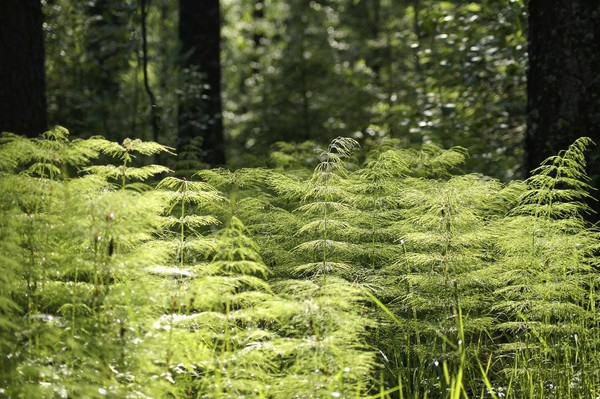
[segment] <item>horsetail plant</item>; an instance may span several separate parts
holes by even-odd
[[[35,140],[3,133],[0,143],[0,397],[230,398],[246,397],[282,399],[327,397],[354,398],[586,398],[600,396],[600,320],[597,303],[599,235],[583,218],[589,210],[583,201],[591,195],[583,154],[592,141],[584,138],[545,162],[526,181],[504,184],[485,176],[458,173],[466,154],[462,148],[444,150],[429,144],[419,150],[398,148],[394,139],[376,146],[360,165],[348,162],[359,147],[354,139],[338,138],[318,153],[318,166],[306,169],[308,144],[279,146],[272,159],[277,169],[205,170],[194,175],[202,181],[160,175],[171,172],[161,165],[143,166],[142,157],[172,150],[159,144],[127,139],[122,145],[97,137],[81,140],[69,138],[67,129],[56,127]],[[102,164],[103,155],[116,158],[119,165]]]
[[[149,141],[143,141],[139,139],[132,139],[126,138],[122,144],[111,142],[105,140],[99,143],[98,148],[102,153],[121,161],[121,165],[96,165],[87,167],[84,171],[94,174],[100,175],[118,182],[123,190],[127,187],[134,189],[148,189],[143,184],[137,183],[129,183],[129,181],[134,180],[144,181],[158,174],[170,172],[170,169],[161,165],[148,165],[136,167],[131,165],[137,155],[151,156],[159,154],[164,152],[172,154],[173,148]]]
[[[347,274],[352,269],[350,265],[342,261],[336,261],[335,256],[351,252],[353,247],[351,243],[342,241],[343,237],[352,227],[344,218],[353,209],[349,199],[351,195],[344,185],[347,170],[345,163],[352,151],[358,144],[355,140],[347,138],[338,138],[333,140],[326,150],[320,150],[318,156],[320,161],[307,184],[305,193],[301,200],[304,204],[295,210],[309,217],[309,221],[301,226],[296,235],[314,237],[315,239],[301,243],[293,250],[309,255],[316,261],[295,267],[296,274],[304,275],[334,274],[341,275]]]
[[[500,321],[495,328],[508,342],[501,345],[504,371],[513,377],[513,389],[514,393],[558,397],[589,397],[594,393],[592,381],[597,380],[595,356],[581,358],[580,353],[597,354],[599,349],[597,340],[598,314],[594,312],[596,299],[591,296],[598,284],[595,255],[598,247],[598,234],[588,229],[583,216],[590,210],[583,201],[590,193],[589,179],[585,173],[584,149],[592,143],[588,138],[580,138],[565,151],[546,160],[526,181],[522,191],[515,199],[515,205],[508,217],[499,220],[494,226],[499,235],[496,241],[502,256],[493,268],[496,277],[495,302],[493,309]]]
[[[209,204],[225,202],[225,198],[214,188],[209,184],[198,181],[190,181],[184,178],[166,177],[159,182],[155,188],[169,190],[164,193],[167,198],[169,215],[165,217],[163,224],[167,228],[174,228],[177,233],[177,242],[178,262],[181,269],[186,265],[185,252],[193,249],[200,254],[202,258],[206,258],[212,251],[212,244],[202,237],[202,229],[220,224],[219,220],[214,216],[197,214]]]

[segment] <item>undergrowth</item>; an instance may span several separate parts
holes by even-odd
[[[585,198],[593,194],[585,170],[584,150],[593,143],[585,137],[543,163],[528,180],[505,184],[485,176],[459,172],[466,153],[463,148],[406,150],[392,140],[366,151],[354,139],[340,138],[313,154],[314,166],[307,168],[311,145],[281,145],[271,158],[273,169],[186,171],[187,179],[163,166],[146,164],[150,157],[173,150],[160,144],[127,139],[122,145],[97,137],[70,140],[66,129],[58,127],[33,140],[5,133],[0,138],[0,348],[0,398],[76,398],[80,397],[153,398],[594,398],[600,396],[597,230],[587,224]]]

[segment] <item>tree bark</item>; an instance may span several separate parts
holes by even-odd
[[[528,95],[527,112],[528,118],[526,144],[525,174],[527,174],[545,159],[565,149],[578,138],[584,136],[591,137],[598,145],[591,149],[588,164],[588,172],[592,180],[592,184],[597,186],[600,174],[600,1],[580,0],[530,0],[529,9],[529,46]],[[598,203],[591,205],[598,210]]]
[[[220,9],[218,0],[180,0],[179,27],[179,35],[183,60],[182,67],[199,71],[204,77],[204,91],[201,99],[192,102],[186,101],[180,105],[179,112],[178,142],[177,146],[180,153],[196,137],[202,137],[202,160],[210,166],[222,165],[225,161],[224,146],[224,137],[222,119],[220,47]]]
[[[40,0],[0,0],[0,130],[34,137],[44,132],[47,128],[44,57],[43,25],[43,16]]]

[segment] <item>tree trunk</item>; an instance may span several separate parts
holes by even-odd
[[[222,116],[221,86],[220,45],[220,9],[218,0],[180,0],[179,29],[179,35],[183,60],[183,68],[200,72],[203,77],[202,83],[204,88],[201,97],[192,101],[185,100],[179,105],[178,150],[181,154],[194,138],[201,137],[202,160],[210,166],[222,165],[225,161]]]
[[[525,169],[526,174],[536,167],[546,158],[566,149],[576,139],[583,136],[591,137],[598,145],[591,149],[588,172],[592,178],[592,184],[597,186],[600,170],[600,1],[580,0],[530,0],[529,9],[529,56],[527,112],[528,116]],[[598,203],[590,205],[598,209]]]
[[[44,57],[43,25],[43,16],[40,0],[0,0],[0,130],[34,137],[44,132],[47,128]]]

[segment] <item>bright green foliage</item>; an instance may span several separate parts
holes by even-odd
[[[479,341],[494,321],[488,316],[490,299],[486,292],[488,283],[478,275],[486,267],[485,256],[491,237],[487,230],[485,221],[486,203],[492,201],[498,185],[495,181],[486,181],[475,175],[453,177],[446,181],[428,181],[407,179],[399,193],[398,202],[403,209],[399,213],[400,219],[389,228],[395,234],[398,247],[396,261],[383,267],[387,292],[381,293],[392,300],[388,306],[398,314],[412,321],[398,327],[402,337],[406,337],[404,342],[394,344],[398,347],[404,347],[401,365],[408,367],[436,362],[441,365],[445,361],[449,362],[453,371],[455,358],[460,352],[446,346],[448,339],[456,345],[465,345],[468,351],[471,344]],[[421,380],[428,380],[430,384],[422,394],[440,394],[445,391],[447,382],[422,375]],[[438,348],[437,354],[432,357],[431,345]],[[459,322],[464,336],[459,337]],[[459,321],[459,312],[461,308],[464,315]]]
[[[346,397],[368,392],[369,374],[373,367],[374,356],[366,350],[367,328],[374,325],[360,310],[366,298],[363,288],[351,283],[356,273],[356,266],[348,262],[357,246],[345,240],[351,237],[353,227],[349,219],[353,210],[349,200],[351,194],[344,187],[347,176],[346,161],[358,144],[355,140],[341,137],[332,141],[327,149],[318,151],[319,163],[310,179],[306,182],[299,200],[301,204],[294,212],[302,214],[303,219],[295,235],[302,241],[291,250],[304,263],[292,266],[292,275],[311,276],[310,281],[289,283],[283,283],[281,293],[304,303],[306,319],[302,324],[308,327],[309,340],[305,340],[298,350],[303,355],[310,353],[314,357],[294,365],[293,369],[296,375],[285,378],[284,384],[293,387],[298,391],[305,391],[309,386],[317,387],[315,395]],[[274,181],[275,188],[285,196],[285,186]],[[298,192],[294,189],[287,193],[292,199]],[[345,280],[331,276],[343,276]],[[327,383],[321,382],[325,376]]]
[[[189,268],[190,273],[171,298],[167,309],[168,313],[162,316],[158,322],[160,327],[168,331],[167,352],[167,365],[172,368],[167,373],[181,392],[193,392],[196,397],[240,397],[264,392],[273,368],[272,349],[268,343],[272,340],[273,333],[266,328],[277,314],[268,314],[263,308],[265,301],[271,300],[271,291],[264,279],[269,271],[258,256],[256,244],[244,234],[243,224],[234,216],[220,234],[215,244],[213,257],[210,262],[198,264]]]
[[[217,225],[221,222],[212,215],[197,214],[210,203],[219,203],[225,200],[213,187],[205,183],[172,177],[166,177],[158,183],[157,188],[162,188],[172,190],[165,193],[169,207],[168,211],[170,214],[163,219],[162,226],[167,229],[171,229],[177,235],[170,241],[166,235],[160,236],[162,246],[166,244],[176,248],[179,266],[182,269],[186,263],[186,252],[189,252],[191,256],[198,255],[203,258],[212,251],[213,244],[202,237],[202,231],[209,226]]]
[[[510,215],[492,225],[498,233],[497,248],[501,255],[498,264],[491,268],[495,288],[493,310],[500,322],[495,327],[496,332],[510,338],[516,334],[524,338],[521,342],[500,345],[500,350],[506,354],[496,367],[510,369],[514,389],[520,392],[534,392],[535,396],[542,396],[553,390],[566,397],[587,397],[597,380],[597,360],[582,353],[597,353],[597,327],[591,327],[590,322],[597,319],[594,293],[598,281],[596,253],[598,246],[598,234],[586,229],[583,215],[590,211],[581,200],[590,195],[583,153],[590,140],[583,137],[557,155],[546,160],[525,183],[526,187],[519,197]],[[530,379],[549,382],[531,386]],[[570,368],[563,367],[576,359]],[[550,383],[557,387],[551,388]]]
[[[107,155],[120,161],[121,165],[117,166],[113,165],[96,165],[88,167],[84,171],[103,176],[110,179],[119,181],[122,189],[125,189],[129,180],[139,180],[143,181],[155,175],[162,173],[170,172],[170,169],[161,165],[148,165],[137,167],[130,166],[136,155],[134,154],[149,156],[165,152],[171,153],[172,148],[153,142],[144,142],[138,139],[133,140],[126,137],[122,144],[104,141],[96,145],[102,153]],[[131,185],[129,187],[140,187]]]
[[[317,150],[314,169],[306,169],[307,148],[281,145],[277,169],[204,170],[190,180],[168,175],[153,186],[150,171],[169,173],[164,167],[131,166],[134,154],[151,155],[170,149],[155,143],[129,139],[122,145],[97,137],[71,141],[65,128],[56,128],[36,140],[5,134],[0,138],[0,348],[0,397],[72,397],[277,398],[440,397],[587,398],[599,395],[600,321],[598,314],[598,233],[583,220],[588,209],[582,202],[590,193],[583,154],[590,141],[583,138],[547,161],[527,181],[504,184],[483,175],[458,173],[466,154],[460,146],[446,151],[430,144],[419,149],[403,149],[392,139],[362,155],[354,138],[336,138],[327,148]],[[103,155],[117,158],[122,165],[111,167],[98,161]],[[144,179],[143,185],[128,183],[137,177]]]
[[[106,391],[121,396],[137,385],[118,373],[128,364],[136,364],[136,355],[130,350],[138,332],[137,325],[145,312],[143,307],[138,307],[140,299],[135,282],[141,267],[153,254],[137,252],[141,243],[150,239],[157,220],[143,215],[155,215],[164,206],[154,192],[142,194],[113,190],[111,185],[99,176],[89,175],[75,179],[68,179],[67,168],[81,168],[98,155],[106,140],[96,139],[69,142],[66,129],[57,128],[38,139],[27,141],[8,136],[9,142],[1,149],[10,158],[17,159],[23,172],[19,174],[3,172],[1,176],[2,194],[2,222],[5,227],[7,255],[4,286],[12,288],[3,291],[3,309],[11,309],[10,323],[2,330],[8,367],[4,368],[0,377],[4,391],[10,397],[59,397],[63,396],[92,397]],[[17,153],[13,150],[24,148],[31,150]]]
[[[290,355],[284,357],[285,373],[276,383],[275,390],[277,397],[283,398],[296,396],[312,398],[323,397],[363,397],[372,390],[372,374],[376,367],[374,354],[367,344],[369,328],[374,326],[373,321],[368,318],[364,311],[366,296],[364,291],[355,285],[339,278],[320,276],[314,279],[281,282],[276,285],[277,293],[286,301],[280,304],[286,307],[288,315],[279,327],[288,334],[283,343],[289,345]]]
[[[343,276],[352,268],[344,259],[353,249],[353,245],[345,239],[353,228],[348,221],[348,216],[352,213],[352,208],[349,202],[350,194],[344,187],[344,182],[346,171],[345,161],[352,151],[358,144],[355,140],[347,138],[336,138],[326,150],[320,150],[317,157],[321,160],[304,190],[304,194],[301,199],[302,205],[295,210],[309,217],[307,221],[300,227],[296,235],[310,239],[296,246],[293,250],[302,254],[309,262],[295,267],[295,273],[302,275],[336,274]]]

